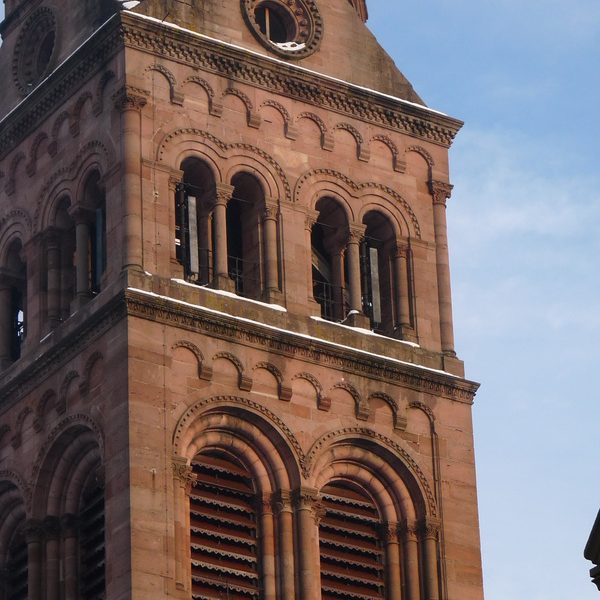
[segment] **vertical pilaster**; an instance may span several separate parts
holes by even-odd
[[[398,523],[384,523],[381,529],[381,537],[385,550],[386,582],[387,593],[386,600],[402,600],[402,577],[400,560],[399,537]]]
[[[421,591],[419,565],[419,553],[418,532],[416,524],[411,522],[404,522],[400,529],[401,536],[404,552],[404,566],[405,600],[421,600]]]
[[[48,230],[45,234],[45,239],[47,275],[47,316],[49,328],[54,329],[59,323],[61,319],[61,265],[60,238],[58,232],[54,230]]]
[[[312,265],[312,230],[317,221],[318,215],[318,211],[309,210],[306,215],[305,220],[305,247],[308,253],[307,262],[307,297],[309,302],[316,303],[314,296],[313,286]]]
[[[277,516],[278,529],[279,533],[278,540],[278,561],[279,569],[281,574],[279,578],[280,581],[279,592],[280,599],[295,599],[295,563],[294,559],[295,555],[293,539],[293,514],[291,496],[290,492],[286,490],[280,490],[277,494],[274,500],[274,505]]]
[[[121,156],[123,172],[122,185],[122,211],[123,234],[122,269],[132,268],[141,270],[143,261],[143,224],[141,182],[141,111],[147,102],[146,98],[136,93],[128,87],[123,87],[113,97],[115,107],[121,114]]]
[[[228,250],[227,227],[227,205],[233,194],[234,187],[227,184],[217,184],[216,189],[216,203],[213,211],[214,233],[214,288],[230,291],[235,291],[235,286],[233,281],[229,278],[228,267]]]
[[[422,525],[421,533],[424,549],[424,576],[426,592],[426,600],[440,600],[439,593],[438,554],[439,523],[427,519]]]
[[[321,596],[319,572],[320,573],[319,535],[318,524],[323,515],[323,510],[316,490],[309,488],[301,488],[295,491],[294,497],[296,508],[297,542],[299,561],[299,569],[300,597],[304,599],[319,600]]]
[[[42,566],[42,548],[43,528],[41,522],[35,519],[31,519],[27,521],[25,528],[25,535],[28,551],[28,600],[41,600]]]
[[[78,548],[77,539],[78,521],[76,516],[71,514],[66,514],[61,517],[61,531],[63,548],[62,553],[63,564],[62,569],[61,583],[65,600],[78,600]]]
[[[440,326],[441,351],[454,357],[454,340],[449,260],[447,236],[446,203],[450,197],[453,185],[439,181],[430,181],[430,189],[433,200],[433,209],[436,250],[436,262],[438,289],[438,295]]]
[[[279,290],[278,261],[277,236],[277,223],[278,213],[276,201],[265,199],[265,209],[263,215],[263,235],[265,242],[265,301],[273,301]]]
[[[45,543],[45,600],[59,600],[59,580],[60,554],[59,550],[60,524],[59,518],[48,516],[43,520],[43,527]]]
[[[259,508],[260,510],[260,533],[262,573],[262,588],[264,595],[264,600],[276,600],[277,594],[276,590],[275,567],[275,552],[274,529],[273,511],[271,494],[264,496],[261,500]]]
[[[175,540],[175,580],[176,588],[180,590],[188,590],[189,583],[190,547],[188,542],[190,533],[189,497],[195,477],[192,468],[184,457],[174,456],[172,464],[173,472],[173,481],[175,526],[174,530]]]
[[[350,226],[348,233],[347,246],[346,250],[348,259],[348,266],[350,310],[348,321],[350,325],[369,328],[369,319],[363,314],[362,305],[361,276],[360,253],[360,244],[364,237],[365,230],[365,226]]]
[[[403,331],[411,326],[410,311],[409,279],[408,274],[408,247],[401,242],[397,242],[394,249],[394,266],[395,282],[396,304],[398,313],[397,318],[397,323]]]

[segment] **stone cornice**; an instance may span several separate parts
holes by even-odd
[[[461,121],[412,103],[406,102],[305,69],[199,35],[189,31],[174,28],[158,22],[137,17],[133,14],[121,14],[124,40],[126,46],[224,76],[229,79],[254,86],[329,110],[413,136],[448,148],[462,125]]]
[[[79,89],[113,56],[123,47],[118,17],[114,16],[93,34],[83,45],[60,65],[56,70],[0,121],[0,161],[42,123],[47,117],[53,113],[75,92]]]
[[[258,323],[241,321],[232,316],[207,311],[202,308],[180,303],[164,297],[156,296],[130,289],[124,292],[128,315],[150,320],[230,341],[312,363],[326,366],[361,376],[370,377],[393,384],[401,385],[418,391],[437,395],[472,405],[479,384],[438,371],[375,356],[349,348],[341,347],[312,337],[308,343],[306,338],[291,331],[274,331]]]

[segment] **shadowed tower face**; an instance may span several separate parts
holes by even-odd
[[[483,600],[471,414],[477,384],[467,379],[454,347],[446,211],[451,191],[447,153],[462,122],[429,109],[368,30],[366,2],[358,0],[240,0],[101,2],[6,0],[0,52],[0,310],[0,600],[71,600],[171,598],[185,600]]]

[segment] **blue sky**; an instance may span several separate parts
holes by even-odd
[[[428,105],[466,121],[451,151],[451,177],[455,187],[448,211],[457,347],[470,378],[483,382],[474,407],[476,448],[486,600],[597,600],[598,593],[587,575],[591,565],[581,557],[600,502],[600,397],[593,378],[598,371],[600,328],[600,271],[597,258],[600,254],[600,121],[596,115],[600,102],[600,3],[596,0],[494,0],[422,0],[418,3],[369,0],[370,27]]]

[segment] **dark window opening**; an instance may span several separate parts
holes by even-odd
[[[250,472],[238,460],[223,452],[213,451],[198,455],[191,463],[196,478],[190,495],[190,536],[192,568],[192,599],[213,599],[247,600],[260,598],[258,544],[256,516],[257,495]]]
[[[11,296],[11,315],[12,323],[11,330],[12,334],[11,339],[11,358],[14,362],[20,358],[22,346],[25,336],[25,328],[24,297],[22,289],[13,286]]]
[[[21,527],[13,536],[8,549],[8,557],[6,575],[6,600],[27,600],[28,594],[28,559],[27,546],[24,534]]]
[[[49,31],[45,36],[40,45],[37,56],[36,67],[36,79],[40,79],[45,74],[51,59],[55,43],[55,31]]]
[[[255,11],[255,18],[261,32],[269,40],[274,43],[284,43],[293,41],[295,36],[293,19],[286,13],[285,9],[274,4],[264,3],[258,6]]]
[[[107,265],[107,244],[106,201],[104,189],[100,188],[100,175],[96,170],[88,179],[85,186],[85,206],[92,212],[89,228],[89,264],[88,268],[89,278],[89,289],[92,294],[97,294],[101,291],[102,281]]]
[[[105,512],[104,485],[95,474],[85,487],[80,506],[79,525],[80,571],[80,597],[89,600],[104,600],[105,596]]]
[[[322,600],[344,600],[348,598],[362,598],[372,600],[383,600],[385,596],[385,586],[383,552],[380,540],[381,518],[374,502],[364,489],[350,482],[336,481],[320,490],[325,513],[319,524],[319,534]]]

